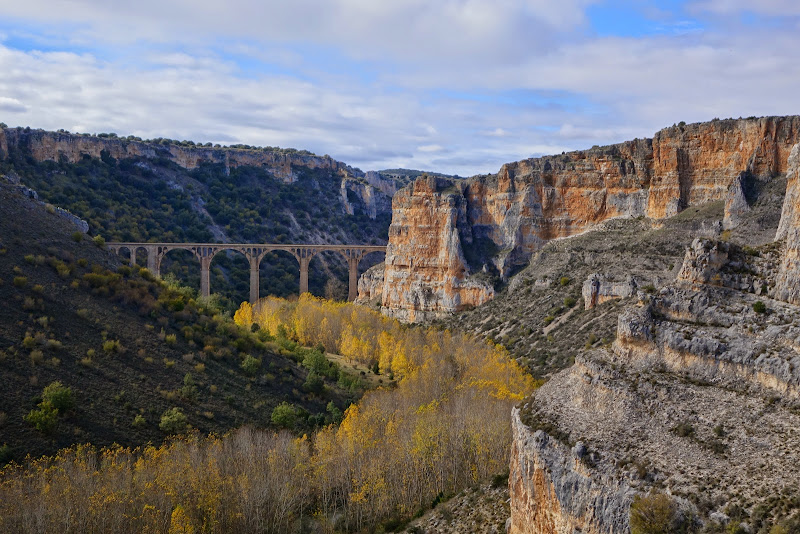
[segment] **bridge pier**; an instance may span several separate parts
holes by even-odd
[[[157,252],[155,247],[146,247],[147,257],[147,268],[154,276],[158,277],[160,276],[158,263],[157,260]]]
[[[358,297],[358,289],[357,285],[358,281],[358,265],[361,258],[354,256],[348,257],[349,277],[349,284],[348,301],[352,302]]]
[[[210,297],[210,269],[211,257],[200,257],[200,296],[206,298]]]
[[[259,274],[260,257],[251,255],[249,259],[250,267],[250,303],[254,304],[258,301],[260,292],[259,279]]]
[[[302,257],[298,259],[300,266],[299,293],[301,295],[308,292],[308,274],[310,259],[310,257]]]

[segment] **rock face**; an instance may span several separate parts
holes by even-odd
[[[186,169],[192,169],[207,163],[224,165],[226,170],[241,166],[261,167],[280,180],[291,183],[297,179],[296,168],[303,167],[309,169],[322,169],[340,177],[343,209],[352,215],[354,207],[348,196],[352,194],[363,202],[369,215],[374,218],[380,213],[388,213],[391,209],[391,197],[396,189],[393,181],[384,179],[379,173],[366,174],[328,156],[319,156],[293,150],[265,149],[217,148],[201,146],[186,146],[174,144],[163,144],[113,137],[104,137],[18,128],[0,128],[0,159],[7,158],[10,149],[23,149],[37,161],[64,161],[75,163],[86,157],[98,158],[109,157],[116,159],[135,158],[153,159],[165,158]]]
[[[389,243],[386,254],[384,285],[382,293],[382,305],[387,314],[404,321],[413,322],[435,318],[443,312],[456,311],[482,303],[494,296],[494,289],[488,284],[467,278],[468,265],[460,244],[470,239],[470,229],[467,225],[463,194],[452,194],[459,186],[436,177],[425,177],[417,180],[412,187],[401,190],[395,196]]]
[[[619,282],[610,280],[598,273],[593,273],[584,283],[582,287],[582,294],[584,301],[584,306],[586,310],[591,309],[610,300],[630,297],[635,294],[639,284],[633,277],[629,277],[627,280]]]
[[[358,297],[354,303],[364,305],[380,305],[384,283],[384,275],[385,265],[382,263],[371,267],[359,277],[358,284]]]
[[[787,189],[782,212],[781,219],[776,239],[785,239],[783,257],[776,283],[775,295],[778,299],[800,305],[800,143],[792,149],[789,163]]]
[[[540,430],[535,431],[521,422],[519,409],[514,409],[512,416],[512,429],[513,437],[510,466],[509,487],[511,502],[511,519],[508,525],[508,534],[557,534],[579,532],[587,534],[604,534],[629,532],[628,511],[634,492],[627,483],[613,477],[593,476],[591,466],[594,461],[592,455],[581,441],[571,448]]]
[[[574,366],[557,374],[511,416],[514,429],[509,482],[511,500],[509,533],[556,534],[580,532],[628,534],[629,510],[635,494],[646,495],[653,490],[665,493],[675,506],[675,525],[690,516],[705,524],[729,521],[723,511],[741,507],[746,532],[767,532],[775,524],[792,524],[785,531],[795,531],[799,524],[786,522],[800,509],[799,500],[785,511],[767,509],[775,494],[784,492],[800,500],[796,482],[800,476],[800,453],[793,444],[800,438],[798,407],[800,400],[800,307],[764,296],[775,279],[784,275],[785,253],[770,243],[750,252],[728,243],[697,239],[688,248],[677,280],[653,294],[638,292],[638,302],[618,315],[617,336],[611,348],[577,352]],[[789,235],[800,227],[800,220],[787,225]]]
[[[745,194],[746,177],[747,173],[741,173],[729,186],[725,202],[725,207],[723,223],[723,229],[728,230],[736,227],[740,224],[742,216],[750,211],[750,207]]]
[[[383,307],[388,314],[407,320],[421,320],[483,303],[494,295],[490,284],[470,281],[474,275],[505,278],[527,262],[533,252],[549,240],[576,235],[612,218],[644,216],[657,219],[672,216],[691,205],[726,199],[731,185],[745,173],[761,181],[787,171],[787,158],[792,146],[800,140],[800,116],[740,120],[722,120],[668,128],[647,139],[559,155],[536,158],[504,165],[496,175],[478,176],[462,182],[441,180],[434,184],[424,179],[394,196],[392,229],[387,257]],[[731,216],[744,209],[740,203],[731,203]]]

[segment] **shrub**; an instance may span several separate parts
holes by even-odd
[[[254,357],[250,355],[247,355],[242,362],[240,368],[249,376],[255,376],[259,370],[261,366],[261,360]]]
[[[652,492],[645,496],[635,496],[630,511],[630,516],[631,534],[668,534],[673,532],[673,525],[676,511],[674,503],[666,494]]]
[[[175,345],[177,341],[177,338],[175,334],[170,334],[165,336],[165,340],[166,344],[171,345]]]
[[[187,430],[188,426],[187,418],[180,408],[174,407],[165,411],[162,416],[159,425],[159,429],[168,434],[175,434],[183,432]]]
[[[570,277],[564,276],[560,278],[559,283],[562,286],[567,286],[571,281]]]
[[[72,236],[73,241],[77,242],[81,242],[83,239],[83,233],[79,231],[77,231],[73,233]]]
[[[13,278],[13,285],[18,288],[20,288],[24,287],[27,283],[27,278],[22,276],[17,276]]]
[[[121,343],[117,340],[108,340],[103,342],[102,349],[108,354],[117,353],[121,352]]]
[[[56,430],[57,422],[58,410],[48,402],[42,400],[37,409],[31,410],[24,418],[24,420],[35,427],[39,431],[45,434],[51,434]]]
[[[273,424],[279,427],[290,429],[294,427],[297,419],[297,408],[285,401],[275,407],[271,415],[271,420]]]
[[[93,238],[93,241],[95,245],[101,248],[105,246],[105,240],[102,236],[98,235]]]
[[[314,393],[318,393],[323,390],[324,385],[324,381],[322,377],[312,370],[308,374],[303,386],[306,391]]]
[[[66,387],[59,381],[55,381],[45,387],[42,393],[42,401],[49,403],[61,413],[65,413],[74,407],[75,403],[72,390],[68,387]]]
[[[757,313],[762,314],[766,313],[767,309],[766,305],[761,301],[760,300],[755,302],[752,306],[753,310]]]
[[[30,357],[32,364],[36,365],[41,363],[43,360],[44,356],[42,351],[37,349],[38,350],[34,350],[30,353]]]
[[[134,418],[132,422],[131,426],[135,428],[140,428],[145,426],[146,424],[146,420],[141,414],[137,414]]]
[[[568,308],[572,308],[576,302],[576,299],[572,297],[565,297],[563,300],[564,306]]]

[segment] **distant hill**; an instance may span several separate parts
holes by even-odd
[[[399,168],[395,169],[388,169],[377,171],[382,177],[394,180],[403,186],[415,180],[424,174],[431,176],[452,179],[460,179],[459,175],[451,175],[428,171],[414,170],[410,169]]]

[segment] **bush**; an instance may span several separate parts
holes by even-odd
[[[261,366],[261,360],[254,357],[250,355],[247,355],[242,362],[240,368],[249,376],[255,376],[258,372]]]
[[[559,283],[562,286],[568,286],[571,281],[570,277],[564,276],[560,278]]]
[[[145,426],[146,424],[146,420],[141,414],[137,414],[134,418],[132,422],[131,426],[135,428],[140,428]]]
[[[77,242],[81,242],[83,239],[83,233],[79,231],[77,231],[73,233],[72,236],[73,241]]]
[[[318,393],[323,390],[324,385],[324,381],[322,377],[313,370],[308,372],[308,375],[302,387],[307,391],[313,393]]]
[[[290,429],[294,427],[298,416],[297,409],[295,406],[284,401],[279,405],[275,407],[271,415],[271,422],[278,427]]]
[[[183,432],[187,430],[188,426],[187,418],[180,408],[174,407],[165,411],[162,416],[159,425],[159,429],[168,434],[175,434]]]
[[[56,430],[57,422],[58,410],[48,402],[42,401],[39,405],[38,409],[31,410],[24,418],[24,420],[35,427],[39,431],[45,434],[51,434]]]
[[[71,388],[63,386],[63,384],[59,381],[55,381],[44,388],[42,395],[42,401],[50,403],[59,413],[64,413],[74,408],[75,402]]]
[[[27,283],[27,278],[22,276],[17,276],[13,278],[13,285],[18,288],[20,288],[24,287]]]
[[[652,492],[645,496],[635,496],[630,511],[630,518],[631,534],[668,534],[672,532],[676,513],[675,505],[666,494]]]
[[[752,306],[753,310],[757,313],[762,314],[766,313],[767,309],[766,305],[761,301],[760,300],[755,302]]]
[[[105,246],[105,240],[102,236],[98,235],[93,238],[93,241],[95,245],[101,248]]]
[[[563,300],[564,306],[568,308],[572,308],[576,302],[576,299],[572,297],[565,297]]]

